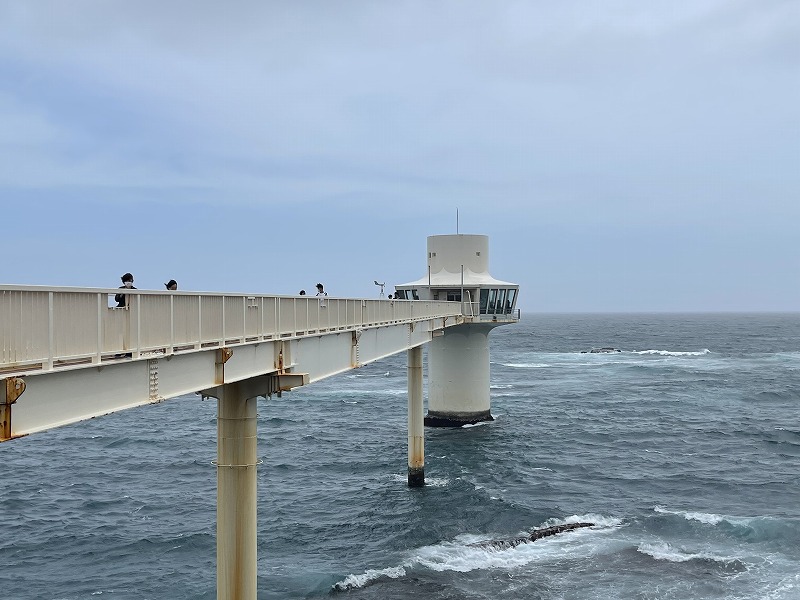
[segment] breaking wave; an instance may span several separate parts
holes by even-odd
[[[509,548],[499,549],[474,545],[493,539],[490,535],[462,534],[453,540],[415,549],[410,553],[408,560],[397,566],[380,569],[369,569],[360,574],[352,574],[331,586],[334,592],[348,591],[376,583],[383,580],[405,577],[409,570],[422,568],[437,571],[469,572],[476,570],[493,568],[510,569],[534,562],[549,562],[575,556],[590,556],[601,550],[604,540],[597,535],[618,528],[623,522],[619,519],[590,514],[586,515],[576,515],[562,519],[549,519],[536,528],[590,521],[595,523],[595,527],[572,531]]]
[[[640,553],[649,556],[656,560],[661,560],[676,563],[691,562],[695,562],[712,564],[719,567],[728,572],[740,572],[747,569],[745,563],[737,557],[728,557],[718,556],[708,552],[689,552],[684,549],[678,549],[665,542],[660,542],[656,543],[643,543],[636,549]]]

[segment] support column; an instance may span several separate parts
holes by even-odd
[[[422,347],[418,346],[408,350],[408,486],[413,487],[421,487],[425,485],[424,476],[424,419],[423,396],[423,372]]]
[[[257,397],[245,398],[237,383],[224,384],[218,397],[217,520],[217,600],[257,600],[257,476]]]
[[[428,348],[428,411],[424,425],[436,427],[460,427],[464,425],[493,420],[490,409],[490,361],[488,336],[494,324],[474,323],[450,327],[444,330],[444,334],[433,338]]]

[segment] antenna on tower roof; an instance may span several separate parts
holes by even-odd
[[[456,208],[456,232],[458,235],[459,231],[459,221],[458,208]]]

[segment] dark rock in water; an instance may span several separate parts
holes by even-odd
[[[537,540],[541,538],[555,535],[564,532],[580,528],[591,527],[595,526],[595,523],[582,522],[559,525],[533,530],[530,535],[509,540],[490,540],[473,544],[469,546],[486,548],[494,550],[501,550],[513,548],[519,545]]]
[[[622,350],[611,347],[603,347],[601,348],[593,348],[588,351],[581,351],[581,353],[618,353]]]

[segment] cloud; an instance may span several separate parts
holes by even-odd
[[[478,232],[508,239],[510,255],[541,254],[540,239],[605,248],[601,231],[625,240],[634,231],[660,239],[657,262],[664,271],[691,259],[667,252],[671,239],[702,240],[697,228],[732,233],[715,237],[724,248],[741,239],[782,239],[799,216],[800,101],[800,7],[782,0],[750,1],[636,2],[632,0],[541,2],[239,2],[79,2],[0,3],[0,192],[7,198],[79,198],[88,204],[114,198],[139,206],[249,206],[281,223],[291,210],[330,218],[332,206],[361,229],[391,216],[405,223],[419,222],[419,243],[432,223],[450,223],[457,206]],[[538,239],[524,233],[540,227]]]

